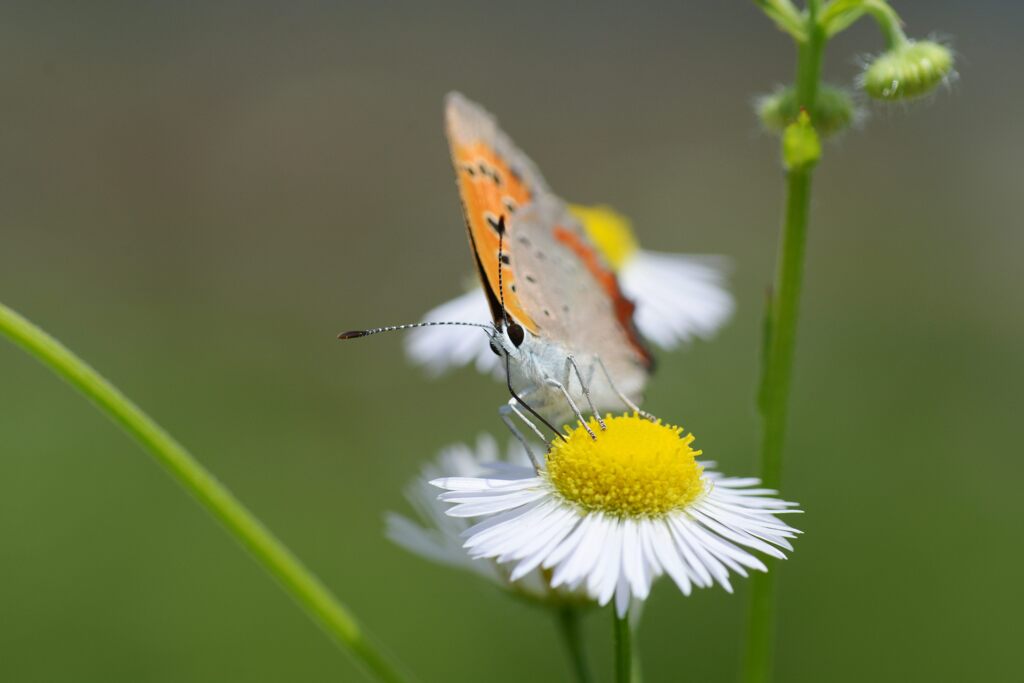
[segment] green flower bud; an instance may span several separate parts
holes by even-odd
[[[882,100],[910,99],[926,94],[951,76],[954,60],[951,49],[932,41],[908,41],[878,56],[868,65],[861,78],[861,85],[870,96]]]
[[[821,152],[821,146],[818,134],[811,124],[809,114],[805,111],[800,111],[796,121],[786,126],[782,136],[782,150],[783,164],[787,170],[803,170],[814,166],[820,158]]]
[[[841,87],[822,84],[817,93],[815,105],[810,112],[810,118],[818,132],[823,136],[827,137],[843,130],[857,119],[857,109],[850,93]],[[756,109],[762,124],[769,130],[780,133],[790,124],[796,122],[801,110],[796,101],[795,89],[788,85],[758,99]]]

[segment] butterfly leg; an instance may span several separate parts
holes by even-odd
[[[580,384],[582,392],[592,412],[596,418],[602,431],[606,429],[606,425],[603,419],[597,410],[591,396],[589,386],[589,382],[585,382],[581,372],[573,354],[568,354],[565,371],[565,385],[570,386],[570,368],[575,371],[576,376]]]
[[[522,444],[535,470],[539,472],[540,470],[539,462],[533,449],[523,434],[513,421],[511,416],[514,414],[527,424],[543,443],[545,440],[544,436],[533,422],[528,419],[519,409],[515,398],[510,398],[507,404],[503,405],[499,408],[499,414],[502,420],[516,439]]]
[[[543,381],[548,385],[556,388],[561,391],[568,403],[571,409],[584,428],[588,433],[592,439],[596,440],[596,435],[590,427],[573,399],[564,384],[553,378],[548,377]]]
[[[600,367],[609,385],[613,391],[627,407],[636,413],[652,421],[656,419],[653,415],[648,412],[643,410],[637,405],[627,396],[618,389],[613,380],[603,361],[599,356],[595,355],[594,359]]]

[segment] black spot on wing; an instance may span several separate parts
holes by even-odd
[[[495,217],[491,212],[485,212],[484,216],[490,227],[494,230],[496,234],[500,235],[505,232],[505,220],[503,215]]]

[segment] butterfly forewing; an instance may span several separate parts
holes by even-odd
[[[633,304],[621,294],[614,274],[561,199],[551,193],[536,166],[499,128],[494,118],[482,108],[455,92],[446,99],[446,128],[472,249],[496,324],[501,324],[501,299],[509,316],[541,340],[559,345],[580,358],[600,356],[610,372],[629,394],[644,387],[652,360],[632,325]]]
[[[494,119],[485,111],[456,92],[446,97],[446,128],[472,249],[485,287],[490,295],[495,322],[499,322],[500,312],[493,307],[503,296],[505,308],[512,318],[532,332],[536,331],[534,319],[521,306],[516,291],[518,286],[515,271],[503,263],[500,274],[501,286],[499,291],[499,236],[503,231],[502,246],[513,238],[515,215],[525,209],[539,196],[548,193],[547,186],[535,165],[509,139],[498,127]]]

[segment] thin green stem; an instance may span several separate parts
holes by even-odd
[[[589,683],[593,680],[587,660],[585,645],[581,629],[581,609],[567,604],[557,612],[559,626],[577,683]]]
[[[223,525],[337,643],[353,655],[377,680],[398,683],[407,679],[388,659],[368,641],[355,618],[331,593],[327,587],[301,563],[289,549],[280,541],[219,482],[176,441],[121,392],[54,338],[14,311],[0,303],[0,332],[88,397],[105,413],[145,447],[169,473],[220,521]]]
[[[620,618],[617,611],[613,605],[612,610],[614,625],[615,667],[615,683],[631,683],[633,669],[632,662],[632,633],[629,623],[628,614]]]
[[[885,37],[888,49],[892,49],[906,43],[907,39],[902,29],[901,19],[892,7],[884,0],[833,0],[824,6],[818,16],[819,24],[824,31],[827,37],[831,37],[848,28],[862,17],[868,15],[874,19]]]
[[[763,426],[760,470],[762,479],[768,488],[778,488],[781,482],[783,456],[803,271],[812,175],[812,167],[791,169],[787,175],[785,212],[778,264],[765,326],[770,335],[766,347],[760,398]],[[745,683],[767,683],[772,677],[775,597],[777,570],[771,563],[769,573],[755,575],[751,583],[748,630],[742,679]],[[818,1],[810,0],[808,4],[808,41],[799,45],[796,90],[799,106],[812,112],[820,80],[825,34],[817,21]]]
[[[769,348],[767,374],[769,379],[764,400],[761,477],[766,487],[777,488],[781,485],[783,451],[787,424],[787,418],[801,289],[811,184],[811,169],[789,171],[787,178],[787,194],[785,220],[772,304],[772,339]]]
[[[876,22],[885,37],[888,49],[893,49],[907,43],[907,37],[903,31],[901,19],[892,7],[882,0],[866,0],[864,4],[865,10]]]

